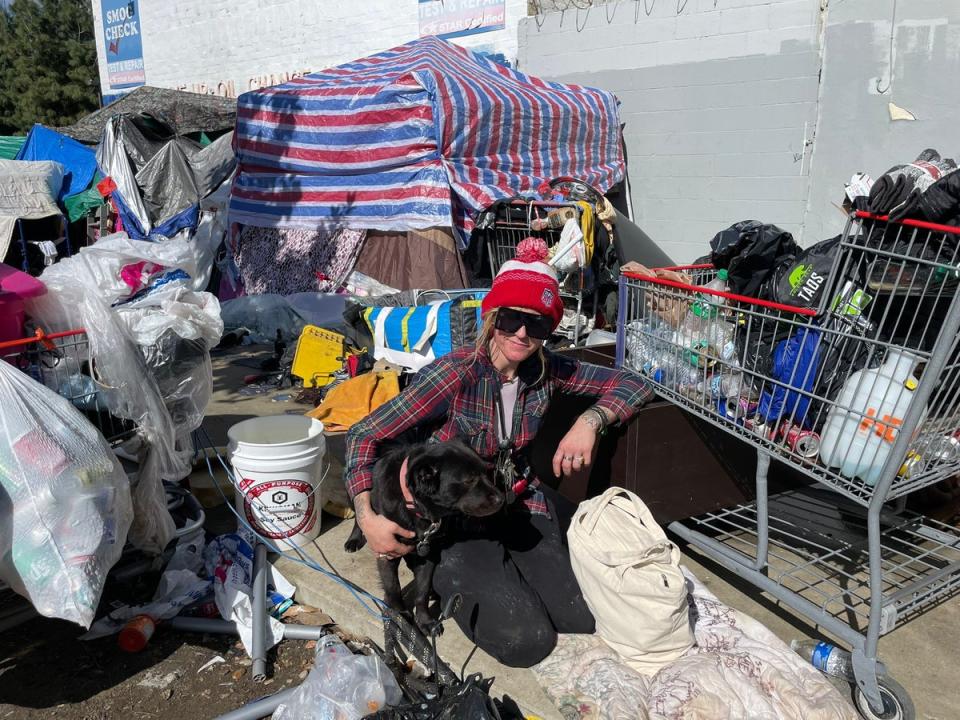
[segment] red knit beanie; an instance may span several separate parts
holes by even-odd
[[[563,304],[559,294],[559,287],[556,273],[552,266],[547,264],[547,247],[545,242],[539,238],[528,237],[517,246],[516,258],[503,264],[493,281],[491,289],[482,302],[482,315],[501,307],[514,307],[526,309],[552,318],[554,329],[558,326],[563,315]]]

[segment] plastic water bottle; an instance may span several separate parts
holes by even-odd
[[[697,388],[699,393],[707,395],[710,399],[732,399],[748,395],[752,388],[745,387],[743,376],[738,372],[726,372],[716,374],[698,383]]]
[[[640,372],[647,363],[651,362],[669,352],[674,339],[675,332],[672,328],[653,318],[647,318],[643,320],[632,323],[627,327],[626,340],[630,365]]]
[[[715,278],[702,287],[711,290],[721,292],[728,292],[728,271],[725,269],[719,269]],[[712,295],[708,295],[704,298],[709,302],[718,305],[724,305],[728,304],[727,299],[719,296]]]
[[[793,650],[806,659],[816,668],[826,674],[854,682],[854,674],[851,654],[827,642],[819,642],[815,640],[793,640],[790,645]]]
[[[649,377],[655,382],[670,388],[681,390],[696,387],[703,377],[702,371],[691,365],[683,359],[678,358],[671,354],[663,354],[643,364],[643,373]]]

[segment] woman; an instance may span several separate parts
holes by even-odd
[[[573,575],[557,509],[560,497],[533,478],[524,452],[538,430],[554,391],[597,398],[596,403],[580,416],[560,442],[553,458],[553,470],[557,478],[590,466],[599,435],[609,424],[626,422],[652,394],[637,376],[580,362],[545,351],[542,345],[559,323],[563,312],[556,273],[545,261],[546,245],[530,237],[519,245],[516,259],[503,265],[482,304],[483,325],[475,348],[461,348],[426,367],[403,393],[351,428],[347,443],[346,479],[360,526],[372,551],[382,556],[397,557],[412,549],[395,538],[414,534],[372,511],[369,498],[371,475],[379,444],[414,429],[429,429],[431,441],[463,438],[483,457],[495,463],[510,501],[506,511],[495,517],[465,524],[453,545],[443,549],[433,584],[442,601],[459,592],[464,599],[454,617],[466,635],[501,662],[512,667],[529,667],[546,657],[555,645],[557,633],[593,633],[594,622]]]

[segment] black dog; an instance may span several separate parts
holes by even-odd
[[[438,558],[438,536],[445,518],[460,516],[485,517],[497,512],[505,503],[504,493],[495,487],[492,470],[471,448],[459,441],[450,441],[443,443],[422,443],[388,451],[374,466],[370,501],[373,511],[416,533],[416,538],[397,538],[401,543],[414,545],[414,550],[403,557],[414,575],[414,620],[426,632],[432,623],[428,610],[433,574]],[[378,558],[378,569],[388,605],[397,612],[406,612],[399,579],[399,559],[384,558]],[[356,521],[353,530],[344,547],[350,553],[363,547],[366,541]],[[412,506],[405,500],[400,484],[400,472],[405,457],[407,461],[406,484],[412,497]]]

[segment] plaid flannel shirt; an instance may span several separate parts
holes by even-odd
[[[474,362],[472,348],[462,348],[440,358],[422,370],[400,394],[351,427],[347,438],[345,476],[350,497],[371,489],[373,468],[380,442],[396,438],[407,431],[423,424],[436,428],[428,440],[437,442],[458,438],[466,442],[483,458],[493,461],[498,450],[494,416],[496,412],[493,395],[499,387],[497,374],[486,353],[481,352]],[[581,362],[545,351],[548,366],[542,380],[540,359],[535,355],[520,365],[517,373],[520,382],[513,418],[515,453],[520,453],[534,438],[549,407],[554,391],[597,398],[596,406],[607,410],[620,422],[628,421],[654,393],[637,375]],[[548,514],[546,503],[536,478],[531,478],[530,487],[518,498],[530,513]]]

